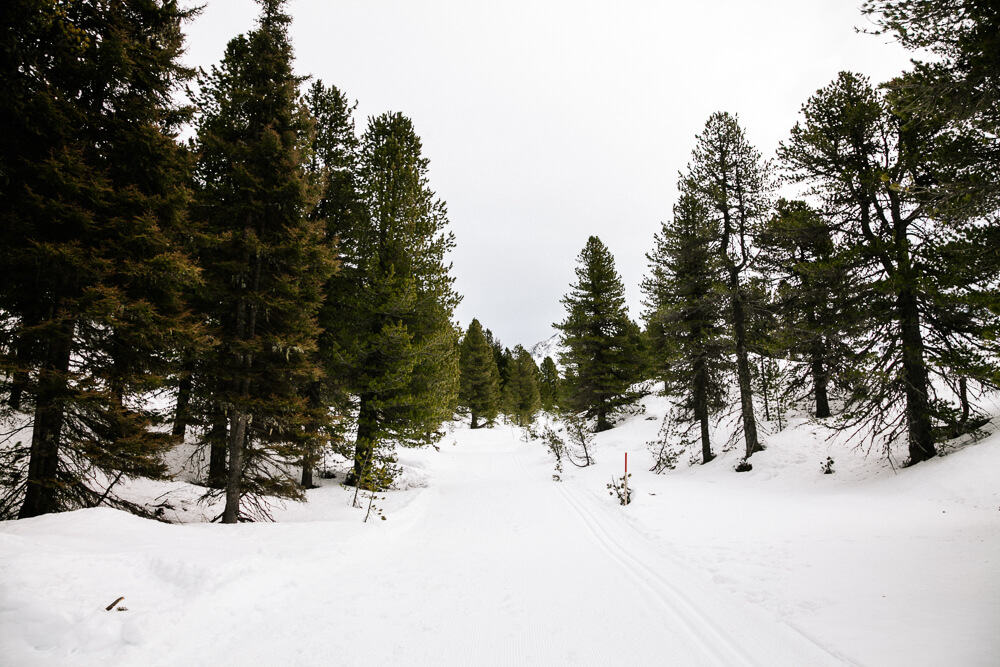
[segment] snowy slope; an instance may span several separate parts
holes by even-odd
[[[385,664],[888,665],[995,665],[1000,651],[1000,484],[1000,435],[898,473],[824,437],[817,427],[801,420],[768,439],[768,450],[754,456],[751,473],[732,473],[738,451],[724,453],[712,463],[653,475],[645,442],[655,436],[666,402],[649,396],[642,413],[596,438],[595,467],[565,470],[562,482],[552,482],[552,462],[544,447],[511,428],[453,431],[440,448],[402,454],[410,488],[380,501],[389,520],[364,524],[347,491],[334,483],[309,492],[310,502],[277,510],[275,524],[166,525],[102,508],[0,524],[0,665],[99,665]],[[629,452],[636,501],[624,509],[610,499],[603,485],[621,470],[625,451]],[[818,464],[829,454],[837,461],[837,474],[822,476]],[[103,611],[120,594],[128,611]]]
[[[559,356],[563,349],[561,342],[561,333],[556,333],[546,339],[538,342],[528,348],[529,353],[539,367],[547,356],[552,358],[558,369],[562,369]]]

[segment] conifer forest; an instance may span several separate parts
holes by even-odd
[[[476,134],[448,119],[420,138],[429,113],[457,119],[456,100],[480,90],[461,75],[428,106],[374,111],[347,86],[303,69],[297,56],[346,39],[357,12],[429,12],[454,19],[409,22],[406,32],[442,30],[464,45],[451,56],[493,86],[484,52],[505,29],[534,22],[558,44],[567,5],[480,9],[488,32],[476,37],[466,9],[432,2],[311,6],[331,21],[318,45],[295,37],[308,3],[254,0],[252,25],[227,32],[221,58],[199,64],[191,30],[220,0],[6,0],[0,4],[0,654],[3,665],[352,664],[996,665],[1000,656],[1000,300],[1000,5],[988,0],[858,0],[841,41],[897,51],[905,65],[889,78],[847,69],[807,82],[808,95],[792,102],[763,84],[709,95],[726,102],[684,130],[685,149],[656,145],[655,125],[631,154],[684,165],[655,192],[613,163],[599,176],[625,221],[558,222],[539,207],[528,228],[495,224],[489,202],[530,210],[538,198],[509,188],[520,164],[484,153],[474,176],[480,210],[443,188],[432,165],[492,134],[514,142],[516,109],[540,109],[550,97],[519,93],[510,82],[542,72],[556,100],[577,65],[599,77],[598,58],[557,56],[550,66],[529,38],[506,35],[512,79],[497,79]],[[642,43],[661,28],[623,19],[655,5],[631,0],[589,27],[625,44],[622,58],[642,60]],[[517,161],[546,161],[554,207],[567,203],[576,147],[559,156],[526,151]],[[754,105],[796,116],[774,143],[760,141]],[[602,151],[622,128],[562,112]],[[719,41],[720,60],[658,63],[658,68],[708,72],[742,56]],[[401,47],[384,55],[419,88],[422,55]],[[632,200],[647,193],[660,203],[659,219],[628,220]],[[678,87],[654,117],[676,126],[688,92]],[[458,262],[465,240],[486,239],[487,259]],[[640,267],[622,246],[626,236],[645,248]],[[558,271],[558,297],[532,311]],[[347,76],[362,58],[323,68]],[[773,47],[794,62],[796,38]],[[668,7],[680,30],[689,10]],[[579,254],[551,251],[556,236]],[[619,95],[596,84],[589,97]]]

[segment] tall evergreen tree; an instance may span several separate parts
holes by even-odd
[[[249,516],[244,499],[258,503],[262,495],[302,498],[298,485],[274,471],[274,463],[288,464],[301,460],[303,439],[322,419],[303,397],[303,388],[322,376],[313,353],[320,332],[315,319],[323,297],[323,286],[334,265],[321,222],[309,218],[314,199],[304,166],[311,124],[298,102],[299,79],[292,72],[292,49],[286,32],[291,19],[283,11],[284,0],[261,0],[261,15],[256,29],[230,41],[222,62],[201,82],[198,130],[198,195],[196,211],[205,235],[206,307],[218,344],[206,373],[218,379],[211,399],[226,412],[228,461],[223,522],[232,523]]]
[[[853,286],[865,296],[863,326],[856,333],[850,365],[852,372],[846,423],[867,426],[868,432],[891,440],[898,434],[907,433],[910,463],[922,461],[936,454],[934,420],[946,421],[934,399],[930,374],[969,376],[987,385],[996,377],[990,347],[997,326],[995,273],[986,264],[970,262],[969,241],[990,228],[951,217],[947,203],[954,184],[972,176],[946,157],[954,150],[954,137],[942,116],[910,116],[909,105],[898,102],[905,93],[891,84],[887,95],[878,94],[863,76],[843,72],[832,83],[817,92],[803,107],[802,117],[778,151],[793,178],[813,186],[812,193],[823,200],[824,208],[835,217],[847,245],[859,257],[860,267],[851,277]]]
[[[905,48],[918,53],[913,71],[900,78],[898,85],[905,89],[905,99],[899,101],[909,116],[943,116],[955,135],[962,138],[961,146],[948,152],[947,160],[960,165],[967,177],[938,185],[940,209],[943,202],[967,215],[993,213],[1000,207],[1000,16],[995,3],[988,0],[866,0],[862,6],[862,12],[874,22],[876,34],[892,34]]]
[[[356,105],[351,105],[345,93],[333,85],[327,86],[317,79],[308,89],[303,99],[315,124],[305,171],[319,196],[309,217],[324,224],[324,242],[334,249],[338,259],[354,256],[354,248],[347,247],[355,237],[352,231],[365,220],[357,184],[359,144],[352,115]],[[345,342],[353,338],[353,322],[339,317],[338,304],[353,297],[354,287],[351,272],[335,271],[324,287],[324,303],[317,318],[322,329],[316,352],[317,364],[324,369],[324,376],[305,387],[305,397],[315,414],[328,408],[338,415],[336,425],[345,426],[347,421],[342,417],[351,411],[351,398],[342,366],[341,355]],[[312,473],[324,441],[343,438],[343,429],[327,429],[326,438],[315,428],[309,428],[310,432],[318,438],[306,442],[302,465],[301,485],[306,488],[313,486]]]
[[[515,347],[508,381],[504,389],[503,401],[506,414],[519,426],[528,426],[533,422],[538,411],[541,407],[539,385],[539,371],[532,357],[520,344]]]
[[[481,325],[477,319],[473,319],[462,340],[460,356],[461,382],[459,396],[459,404],[469,409],[471,416],[471,428],[478,428],[480,418],[484,419],[487,424],[491,423],[498,413],[500,405],[499,375],[492,350],[487,341]]]
[[[175,137],[186,112],[173,101],[178,87],[190,74],[179,62],[183,47],[181,24],[190,14],[174,2],[46,3],[13,0],[0,7],[0,93],[0,231],[0,366],[9,379],[4,388],[8,405],[33,414],[30,450],[14,448],[0,467],[12,473],[0,502],[0,515],[26,517],[105,502],[137,510],[114,495],[113,488],[122,477],[163,475],[160,454],[174,439],[154,427],[164,418],[139,398],[161,385],[173,367],[174,353],[194,333],[179,298],[185,286],[198,279],[195,268],[177,245],[187,203],[188,162]]]
[[[835,247],[831,227],[821,214],[804,202],[781,199],[777,203],[775,212],[758,235],[758,244],[761,249],[760,263],[776,282],[778,325],[770,328],[775,337],[779,351],[806,360],[806,375],[799,374],[793,380],[793,391],[807,382],[811,387],[814,400],[814,413],[817,418],[830,417],[829,388],[832,373],[842,366],[840,345],[841,333],[847,328],[851,310],[852,291],[848,288],[846,258]]]
[[[681,192],[700,201],[714,221],[719,234],[718,242],[714,244],[725,272],[730,312],[731,338],[734,346],[746,458],[761,449],[754,412],[747,332],[747,297],[745,291],[746,275],[753,257],[752,244],[754,230],[761,224],[768,209],[771,182],[769,166],[749,142],[736,117],[724,112],[711,114],[702,133],[698,136],[686,177],[682,178],[680,185]]]
[[[566,371],[568,407],[597,418],[596,431],[612,428],[610,417],[616,409],[635,400],[635,395],[629,387],[638,380],[636,326],[629,318],[626,310],[623,285],[614,265],[614,259],[607,247],[595,236],[591,236],[578,258],[579,263],[575,271],[577,280],[562,301],[566,309],[566,319],[554,325],[563,334],[562,344],[567,350],[560,356]]]
[[[561,380],[557,366],[551,357],[546,356],[543,361],[539,370],[539,385],[541,409],[547,412],[553,412],[560,407],[560,384]]]
[[[709,415],[722,407],[725,392],[723,378],[729,364],[728,357],[729,343],[725,335],[725,298],[724,277],[716,244],[720,240],[716,222],[698,199],[690,195],[683,195],[675,206],[672,224],[664,223],[654,238],[654,248],[647,256],[649,271],[642,283],[646,310],[645,315],[656,377],[664,382],[665,393],[677,397],[683,421],[699,428],[703,464],[713,459],[709,431]]]
[[[352,324],[337,343],[336,363],[359,405],[353,469],[348,481],[358,482],[375,451],[385,444],[418,446],[438,439],[438,428],[456,406],[459,381],[457,334],[449,319],[460,298],[455,292],[446,255],[455,242],[447,227],[446,206],[428,186],[428,162],[410,120],[397,112],[371,118],[360,145],[358,187],[363,211],[359,219],[340,236],[344,299],[329,304],[328,318]]]

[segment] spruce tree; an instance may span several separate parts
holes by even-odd
[[[956,217],[949,203],[954,188],[975,175],[948,158],[954,149],[954,135],[943,117],[930,114],[912,116],[905,91],[892,82],[886,94],[877,93],[863,76],[845,72],[810,98],[803,108],[802,117],[778,151],[793,179],[812,186],[811,192],[833,216],[846,249],[859,259],[850,277],[853,288],[862,296],[860,325],[853,335],[845,426],[863,427],[871,437],[884,436],[886,444],[905,432],[909,446],[909,462],[916,463],[936,455],[935,442],[941,439],[934,422],[949,422],[948,411],[936,399],[931,374],[941,375],[946,382],[964,377],[988,386],[997,379],[991,341],[997,327],[995,274],[989,261],[976,263],[968,249],[989,237],[990,228],[977,218]]]
[[[307,89],[304,100],[314,124],[310,149],[306,163],[306,172],[319,197],[309,217],[324,224],[324,242],[335,250],[339,268],[342,258],[353,254],[352,243],[354,230],[364,219],[358,188],[358,143],[353,115],[356,104],[350,104],[346,94],[335,86],[316,80]],[[306,488],[313,486],[313,470],[324,442],[332,440],[341,441],[347,420],[343,417],[351,412],[351,398],[342,365],[341,352],[353,336],[353,322],[338,316],[338,304],[355,296],[352,267],[334,272],[324,287],[324,304],[319,311],[318,320],[322,330],[315,355],[317,364],[324,369],[324,375],[305,388],[305,397],[318,419],[328,410],[338,415],[336,424],[342,428],[308,429],[317,438],[306,442],[302,465],[301,485]]]
[[[682,195],[674,208],[672,224],[664,223],[654,238],[654,248],[647,256],[649,271],[641,286],[645,296],[645,316],[654,366],[654,376],[663,381],[665,394],[676,398],[681,421],[698,428],[702,451],[702,464],[714,459],[709,434],[709,417],[723,406],[725,391],[724,379],[729,367],[728,352],[730,347],[725,330],[725,293],[723,268],[716,245],[719,241],[718,225],[701,202],[691,195]]]
[[[681,192],[698,200],[712,218],[719,235],[715,247],[725,273],[730,310],[729,321],[735,357],[746,458],[761,449],[754,412],[747,332],[747,296],[745,292],[745,281],[753,256],[752,248],[753,234],[768,211],[771,182],[769,166],[749,142],[736,117],[724,112],[711,114],[702,133],[698,135],[687,174],[680,182]]]
[[[335,366],[357,401],[357,430],[351,483],[361,483],[367,464],[387,445],[417,446],[436,441],[440,424],[451,417],[457,402],[459,383],[458,337],[450,319],[460,297],[455,293],[446,255],[455,242],[447,227],[446,206],[428,186],[428,160],[422,154],[422,146],[410,120],[399,113],[387,113],[370,119],[359,149],[358,190],[362,209],[356,221],[339,237],[344,298],[328,303],[328,319],[350,323],[336,343]]]
[[[547,412],[552,413],[560,408],[560,377],[558,369],[555,363],[551,357],[546,356],[541,365],[539,372],[539,385],[541,409]]]
[[[486,425],[493,422],[499,410],[500,399],[499,376],[492,350],[487,342],[481,325],[477,319],[473,319],[468,328],[462,341],[460,355],[461,383],[459,395],[459,404],[469,410],[471,415],[471,426],[474,430],[480,426],[479,420],[484,418]]]
[[[532,357],[521,345],[517,345],[512,353],[513,360],[510,367],[509,379],[504,389],[503,399],[505,412],[518,426],[527,426],[531,424],[541,406],[539,384],[539,371]]]
[[[575,271],[577,280],[562,301],[566,309],[566,318],[555,326],[562,334],[562,343],[566,350],[560,357],[565,369],[567,389],[566,396],[568,409],[586,412],[588,417],[596,417],[596,431],[606,430],[612,427],[610,419],[615,410],[636,400],[629,387],[639,379],[637,365],[638,356],[636,326],[629,318],[625,307],[624,287],[614,265],[614,258],[597,236],[591,236],[578,258],[578,265]]]
[[[158,477],[165,472],[159,455],[174,439],[157,428],[165,417],[140,398],[161,386],[174,367],[175,354],[195,333],[179,295],[198,275],[177,241],[184,227],[189,163],[175,136],[187,112],[173,101],[188,72],[179,62],[183,47],[180,26],[190,14],[173,2],[41,3],[13,0],[0,9],[4,29],[0,42],[0,175],[0,337],[0,365],[8,379],[4,388],[8,405],[32,414],[31,449],[12,448],[0,467],[12,473],[0,501],[0,515],[25,517],[103,503],[139,510],[116,496],[113,489],[121,479],[136,476]]]
[[[322,376],[313,354],[319,334],[316,318],[333,262],[321,222],[309,218],[314,199],[304,165],[311,123],[298,103],[298,78],[292,73],[292,49],[286,32],[291,19],[283,12],[283,0],[261,0],[261,15],[256,29],[230,41],[221,64],[202,80],[199,95],[201,114],[198,124],[197,213],[205,239],[203,261],[206,284],[204,303],[217,342],[205,374],[218,380],[207,385],[214,390],[209,402],[226,412],[228,465],[222,521],[229,524],[255,515],[267,516],[264,495],[301,499],[299,487],[274,469],[301,460],[304,439],[313,436],[320,419],[303,395],[303,388]]]

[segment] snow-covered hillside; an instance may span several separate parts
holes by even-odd
[[[472,431],[458,426],[434,449],[401,453],[408,488],[378,501],[388,520],[362,523],[363,510],[350,507],[351,492],[332,482],[309,492],[309,502],[276,510],[277,524],[167,525],[105,508],[0,523],[0,665],[58,665],[433,664],[644,665],[996,665],[1000,649],[1000,529],[1000,433],[913,468],[898,470],[826,438],[820,428],[800,418],[767,439],[768,449],[754,456],[752,472],[733,473],[738,451],[723,452],[714,462],[653,475],[646,442],[654,438],[667,405],[660,397],[647,397],[642,412],[596,438],[591,468],[566,467],[561,482],[552,481],[552,459],[542,444],[507,426]],[[613,476],[620,476],[628,452],[635,502],[623,508],[604,489]],[[187,497],[192,505],[177,517],[202,519],[214,510],[192,504],[198,488],[175,481],[171,498]],[[167,487],[150,483],[130,491],[153,496]],[[837,472],[824,476],[819,465],[830,455]],[[121,594],[127,611],[103,610]]]
[[[539,367],[547,356],[552,358],[558,369],[562,369],[559,356],[563,349],[561,342],[561,333],[556,333],[546,339],[538,342],[528,348],[528,352]]]

